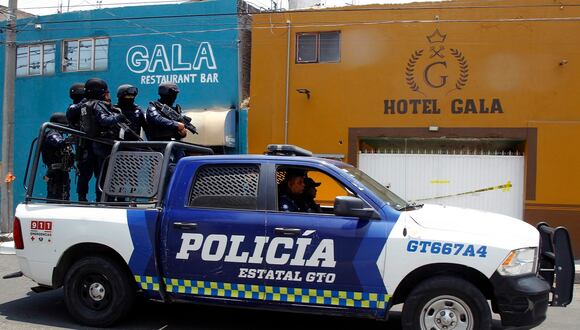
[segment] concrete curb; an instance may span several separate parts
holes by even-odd
[[[8,241],[4,242],[1,242],[0,245],[0,254],[5,255],[11,255],[15,254],[14,246],[14,242],[12,241]]]

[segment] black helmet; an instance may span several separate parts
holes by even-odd
[[[68,125],[66,114],[62,112],[56,112],[52,114],[49,120],[52,124],[53,123],[64,125]]]
[[[69,89],[69,94],[70,98],[74,100],[74,99],[81,98],[84,96],[85,92],[85,84],[83,83],[74,83]]]
[[[135,87],[129,84],[122,84],[124,85],[120,85],[117,90],[117,97],[120,98],[130,95],[134,97],[136,97],[138,94],[138,88]]]
[[[166,83],[162,83],[159,85],[158,92],[159,96],[163,97],[170,96],[176,96],[180,91],[178,87],[175,83],[169,82],[164,82]]]
[[[92,78],[88,80],[87,80],[85,84],[85,93],[87,97],[88,98],[101,99],[104,95],[104,94],[108,92],[108,88],[107,84],[103,79],[97,78]]]

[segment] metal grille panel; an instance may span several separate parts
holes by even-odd
[[[258,166],[237,166],[207,166],[200,169],[193,187],[190,199],[190,206],[223,208],[246,209],[256,209],[258,192],[259,170]]]
[[[149,198],[155,196],[157,192],[163,157],[162,153],[156,152],[119,151],[112,157],[107,174],[105,184],[105,190],[106,194],[113,196],[142,197]]]

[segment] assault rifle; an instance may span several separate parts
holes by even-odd
[[[189,117],[178,112],[165,104],[163,104],[160,102],[155,102],[161,106],[160,113],[165,117],[171,120],[179,122],[184,124],[185,128],[193,134],[198,134],[196,127],[191,123],[192,119]]]
[[[66,146],[62,152],[62,163],[64,168],[63,169],[68,172],[72,169],[74,169],[76,173],[78,170],[75,165],[75,155],[73,150],[72,143],[68,141],[70,140],[65,139]]]
[[[126,118],[125,122],[117,122],[116,124],[117,126],[123,134],[128,133],[132,135],[137,138],[138,141],[143,141],[143,140],[140,135],[133,131],[130,127],[131,122],[127,119]],[[122,114],[122,110],[119,108],[112,106],[112,110],[113,109],[118,112],[116,113]],[[119,138],[121,138],[120,135]]]

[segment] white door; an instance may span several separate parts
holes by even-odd
[[[422,203],[439,204],[471,208],[503,214],[522,219],[524,202],[524,156],[520,155],[411,154],[359,153],[359,168],[384,185],[389,186],[392,191],[409,201],[418,201]]]

